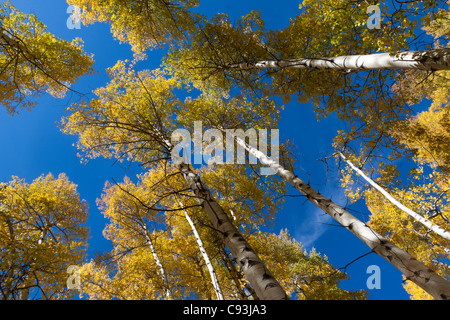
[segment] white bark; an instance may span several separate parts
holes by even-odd
[[[197,242],[200,251],[202,255],[209,272],[211,278],[212,284],[216,294],[218,300],[224,300],[223,294],[213,265],[204,247],[203,241],[202,241],[195,225],[193,221],[190,217],[187,211],[188,210],[184,210],[185,217],[191,227],[192,230]],[[180,206],[183,207],[183,203],[179,202]]]
[[[335,69],[347,71],[375,70],[382,69],[416,69],[432,71],[437,70],[450,70],[450,49],[432,49],[424,51],[406,51],[395,54],[385,53],[362,55],[353,55],[332,57],[307,58],[272,60],[265,60],[233,64],[223,67],[225,69],[248,70],[253,69],[269,69],[273,68],[280,69],[284,69],[288,68],[293,69]]]
[[[442,237],[450,241],[450,232],[447,231],[436,225],[421,215],[410,209],[398,201],[390,194],[369,177],[361,170],[355,166],[341,153],[339,152],[342,159],[355,171],[367,181],[370,185],[376,189],[388,199],[392,203],[397,207],[409,215],[414,219],[419,222],[426,227]]]
[[[153,244],[153,242],[146,226],[145,225],[143,226],[146,242],[150,249],[156,264],[159,270],[159,274],[163,283],[165,291],[165,294],[168,299],[172,299],[172,294],[169,288],[169,283],[168,278],[163,265],[157,253]]]
[[[171,152],[172,159],[175,163],[179,163],[178,168],[180,172],[194,193],[197,201],[203,208],[207,214],[213,227],[216,229],[219,236],[230,251],[232,255],[240,266],[242,271],[260,299],[263,300],[284,300],[288,299],[287,294],[275,278],[270,272],[236,227],[232,223],[226,213],[203,183],[200,178],[184,161],[176,152]],[[155,132],[169,151],[173,151],[173,146],[171,142],[166,139],[162,133],[157,131]]]
[[[275,170],[284,180],[288,182],[304,195],[310,201],[336,220],[336,221],[355,235],[376,253],[388,261],[401,272],[402,272],[406,279],[412,281],[423,289],[436,299],[450,300],[450,283],[410,255],[410,254],[393,244],[386,238],[376,232],[363,222],[358,219],[342,207],[320,194],[294,174],[286,169],[263,153],[256,149],[251,147],[238,137],[236,141],[249,152],[259,159],[261,163]]]
[[[203,184],[198,176],[190,169],[189,165],[181,164],[179,169],[188,184],[195,194],[198,201],[202,206],[207,214],[213,226],[218,232],[218,234],[228,248],[258,296],[262,300],[286,300],[287,296],[283,288],[269,271],[253,249],[244,238],[236,227],[232,223],[224,210],[217,202],[209,191]]]

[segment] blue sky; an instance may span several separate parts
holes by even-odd
[[[74,94],[59,100],[46,96],[38,99],[38,105],[30,111],[24,111],[12,118],[0,107],[0,149],[2,153],[0,160],[0,181],[9,181],[14,174],[30,182],[41,174],[65,172],[72,181],[77,184],[81,197],[89,202],[90,208],[89,226],[92,230],[88,254],[109,249],[109,244],[101,234],[106,222],[96,206],[95,201],[101,194],[105,181],[113,179],[120,181],[126,175],[132,177],[141,172],[139,167],[116,163],[112,160],[100,158],[81,164],[75,147],[76,137],[64,135],[58,128],[58,124],[71,102],[79,101],[80,97]],[[279,127],[281,138],[289,138],[295,145],[296,173],[322,193],[345,206],[346,200],[339,186],[339,178],[334,171],[327,174],[325,166],[317,160],[331,150],[331,141],[340,125],[333,116],[318,122],[310,106],[292,102],[284,110]],[[121,45],[113,39],[106,24],[97,24],[70,30],[66,26],[68,4],[63,0],[12,0],[13,4],[21,11],[34,14],[47,25],[48,31],[67,40],[80,37],[85,41],[85,51],[94,54],[96,74],[82,79],[73,88],[78,91],[88,94],[94,89],[105,85],[109,81],[104,69],[112,66],[120,59],[133,59],[129,45]],[[368,252],[369,248],[347,230],[331,225],[335,223],[316,207],[302,198],[288,198],[283,208],[278,214],[273,230],[278,233],[282,229],[286,229],[309,250],[314,247],[319,252],[327,256],[334,267],[342,267],[356,258]],[[228,13],[234,20],[252,10],[260,10],[269,30],[287,27],[290,18],[299,12],[297,0],[285,0],[282,5],[273,5],[273,1],[263,0],[229,1],[203,1],[199,11],[211,15],[219,12]],[[375,254],[371,254],[354,263],[346,269],[351,279],[343,282],[342,287],[346,289],[368,289],[366,285],[368,266],[379,265],[381,272],[381,290],[369,290],[369,299],[409,299],[402,287],[402,276],[396,269]],[[149,52],[148,68],[159,67],[161,52]],[[349,207],[363,213],[360,219],[367,220],[369,212],[361,204]],[[89,94],[86,99],[93,97]]]

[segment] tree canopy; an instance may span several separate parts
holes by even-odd
[[[403,274],[404,287],[413,299],[450,299],[449,240],[434,231],[430,224],[447,233],[450,229],[449,99],[448,80],[450,62],[448,2],[438,0],[387,2],[331,0],[301,2],[285,28],[270,30],[261,13],[255,10],[235,19],[225,13],[199,14],[200,0],[67,0],[68,5],[78,6],[84,26],[101,22],[109,24],[112,37],[130,46],[134,60],[120,59],[106,71],[110,81],[73,102],[59,124],[63,134],[74,136],[83,164],[102,157],[127,165],[139,165],[140,175],[107,182],[96,204],[107,222],[103,235],[111,244],[110,250],[86,257],[88,207],[65,174],[42,176],[29,185],[21,178],[0,185],[1,294],[3,299],[70,298],[74,293],[66,290],[67,266],[79,264],[80,296],[93,299],[367,299],[366,289],[343,290],[340,283],[350,276],[330,263],[325,252],[309,251],[284,227],[276,233],[272,228],[288,198],[295,198],[299,208],[308,201],[333,219],[342,227]],[[46,92],[56,98],[64,96],[76,81],[94,73],[93,55],[84,52],[81,38],[70,42],[49,33],[37,17],[18,11],[10,2],[0,5],[0,103],[11,115],[35,105],[34,99]],[[351,203],[362,203],[366,216],[350,213],[350,209],[316,190],[315,182],[302,180],[291,137],[272,135],[268,142],[264,134],[281,126],[285,109],[310,107],[319,121],[332,119],[338,128],[323,157],[327,170],[340,178],[340,184]],[[300,140],[315,140],[300,117],[291,119]],[[368,28],[368,17],[374,5],[384,14],[378,28]],[[158,68],[150,69],[148,61],[156,49],[165,52]],[[181,155],[173,132],[190,133]],[[239,157],[238,150],[246,151],[245,164],[217,161],[232,153],[231,160]],[[392,197],[415,212],[409,215],[393,204]],[[345,244],[335,237],[333,245],[345,256]],[[198,136],[198,122],[210,135]],[[227,136],[227,130],[241,131],[243,135]]]
[[[46,26],[33,15],[27,15],[17,10],[9,1],[4,1],[0,6],[0,89],[2,93],[0,102],[10,114],[18,113],[21,108],[29,109],[36,103],[29,97],[36,97],[46,92],[56,97],[63,97],[78,78],[92,73],[93,57],[84,52],[81,39],[77,38],[70,42],[61,39],[46,31]]]
[[[75,186],[63,173],[56,178],[50,174],[39,177],[29,184],[15,176],[9,183],[0,183],[0,280],[0,298],[5,299],[32,299],[36,297],[44,299],[64,299],[74,297],[74,292],[67,289],[67,268],[71,265],[77,265],[83,261],[87,246],[88,230],[85,225],[88,215],[88,206],[86,202],[81,200]]]

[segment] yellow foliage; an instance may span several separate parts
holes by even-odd
[[[182,40],[185,36],[186,31],[193,28],[195,20],[195,15],[188,10],[198,5],[199,0],[182,0],[172,1],[170,4],[163,0],[149,1],[127,1],[109,0],[105,1],[87,0],[69,0],[68,3],[76,6],[81,9],[81,19],[84,24],[91,24],[95,22],[109,22],[111,25],[111,31],[115,38],[122,42],[126,42],[130,44],[137,57],[144,58],[143,54],[146,49],[151,48],[160,47],[165,44],[172,44],[171,41]]]
[[[448,249],[450,245],[449,241],[435,234],[413,219],[406,213],[400,210],[392,204],[379,193],[375,190],[367,190],[365,194],[367,206],[371,212],[371,216],[369,224],[372,228],[381,234],[386,235],[391,241],[436,272],[444,277],[448,277],[450,271],[450,267],[446,261],[450,257],[450,253]],[[408,189],[401,190],[401,189],[390,190],[390,193],[401,203],[415,211],[429,217],[435,213],[429,211],[434,209],[435,204],[439,204],[440,214],[435,216],[432,220],[434,224],[436,224],[445,229],[449,229],[450,226],[448,222],[450,218],[448,207],[449,196],[445,193],[442,199],[438,202],[439,190],[433,183],[416,186],[412,186]],[[406,282],[404,287],[414,299],[421,299],[429,297],[429,295],[412,283]]]
[[[91,299],[167,299],[166,290],[170,291],[174,299],[196,298],[201,299],[216,299],[209,274],[192,230],[184,214],[183,206],[194,221],[207,253],[213,265],[225,299],[247,298],[244,288],[249,289],[247,282],[227,254],[214,231],[209,225],[208,218],[185,188],[185,183],[174,168],[159,166],[140,176],[136,184],[127,178],[123,183],[106,185],[99,207],[110,222],[105,230],[105,236],[113,243],[113,250],[102,258],[84,265],[81,271],[83,295]],[[230,216],[271,269],[295,299],[364,299],[364,292],[350,292],[340,289],[338,285],[346,276],[332,267],[326,260],[314,251],[306,255],[300,245],[285,232],[278,236],[265,232],[256,232],[265,219],[265,208],[270,202],[252,183],[248,176],[236,169],[229,172],[210,170],[204,172],[208,186],[215,190],[224,208],[229,209]],[[148,243],[149,236],[169,282],[162,282],[160,268]],[[223,181],[228,178],[234,184],[228,187]],[[242,177],[235,179],[241,173]]]
[[[0,183],[0,273],[2,281],[0,283],[0,297],[4,299],[32,299],[36,297],[43,299],[61,299],[73,297],[74,291],[67,290],[66,281],[68,276],[67,269],[70,265],[79,265],[84,258],[88,231],[85,225],[88,213],[88,207],[86,202],[80,200],[74,184],[69,181],[66,175],[62,174],[57,178],[50,174],[39,177],[29,184],[15,176],[10,183]]]
[[[46,27],[33,15],[27,15],[16,10],[14,6],[8,1],[0,4],[0,17],[1,21],[0,34],[0,82],[0,103],[6,107],[8,113],[13,114],[18,112],[17,108],[31,108],[35,103],[28,98],[38,96],[44,92],[50,93],[53,97],[62,98],[74,82],[82,76],[92,73],[93,57],[84,53],[81,39],[75,39],[70,42],[58,38],[46,31]]]
[[[366,298],[366,292],[362,291],[347,291],[339,288],[339,283],[348,276],[336,269],[327,261],[327,258],[322,256],[314,250],[308,253],[303,249],[302,245],[290,236],[286,230],[282,230],[279,235],[263,232],[259,232],[250,236],[249,242],[271,271],[292,299],[307,300],[362,300]]]

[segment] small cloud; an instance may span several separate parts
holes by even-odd
[[[295,228],[295,239],[301,243],[305,249],[305,250],[310,251],[314,247],[314,243],[326,232],[328,228],[328,223],[333,219],[329,216],[324,214],[322,210],[317,208],[310,213],[308,213],[305,220],[299,226]]]
[[[295,227],[295,239],[300,242],[307,251],[309,251],[314,247],[314,243],[325,233],[333,222],[335,220],[319,208],[315,207],[305,212],[304,220]],[[334,187],[332,186],[327,188],[323,193],[325,197],[330,197],[335,203],[340,204],[345,203],[346,198],[342,189],[338,186]]]

